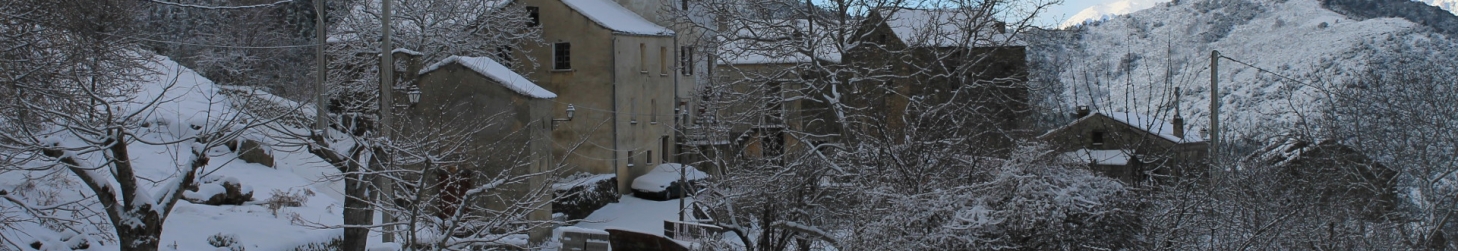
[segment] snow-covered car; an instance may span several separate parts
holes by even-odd
[[[697,182],[710,177],[707,173],[698,170],[691,166],[675,163],[665,163],[657,166],[648,173],[635,179],[632,184],[632,188],[634,196],[646,199],[663,201],[682,197],[685,190],[694,190],[698,189]],[[684,189],[684,185],[681,179],[687,182],[688,188]]]

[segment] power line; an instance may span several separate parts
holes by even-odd
[[[182,7],[205,9],[226,10],[241,9],[256,8],[271,7],[295,1],[296,0],[283,0],[271,3],[251,5],[233,6],[209,6],[194,4],[179,3],[156,0],[148,0],[151,2],[159,4]]]
[[[1220,57],[1221,58],[1235,62],[1257,70],[1266,73],[1277,76],[1284,79],[1300,83],[1306,85],[1311,86],[1315,85],[1312,83],[1300,80],[1269,70],[1256,66],[1252,64],[1241,61],[1221,54]]]
[[[319,45],[317,44],[286,45],[272,46],[246,46],[224,45],[216,45],[192,43],[187,42],[158,40],[136,37],[112,35],[114,36],[145,41],[178,45],[200,46],[205,47],[223,48],[244,49],[288,49],[293,48],[314,47]]]

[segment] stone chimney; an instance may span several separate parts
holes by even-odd
[[[397,49],[391,52],[393,57],[397,62],[397,67],[399,63],[403,62],[404,69],[395,68],[397,79],[402,81],[396,83],[413,83],[418,76],[419,71],[423,68],[421,60],[423,59],[423,54],[415,51],[401,48],[403,49]]]
[[[1076,111],[1074,115],[1074,119],[1079,119],[1087,116],[1091,114],[1091,110],[1088,106],[1084,106],[1080,105],[1082,106],[1077,106]]]
[[[1185,132],[1185,126],[1184,119],[1180,115],[1176,114],[1173,118],[1171,122],[1173,126],[1173,136],[1183,139]]]

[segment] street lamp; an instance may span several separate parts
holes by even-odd
[[[553,128],[557,128],[557,122],[568,121],[572,121],[575,115],[575,106],[571,104],[568,104],[568,105],[565,111],[566,111],[566,118],[556,118],[552,119],[552,124]]]
[[[407,92],[408,100],[411,105],[418,104],[420,100],[421,92],[417,85],[412,85]]]

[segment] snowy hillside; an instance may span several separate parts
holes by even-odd
[[[1091,105],[1100,111],[1137,112],[1168,119],[1177,107],[1197,132],[1208,124],[1210,56],[1212,50],[1218,50],[1222,55],[1301,81],[1282,81],[1282,77],[1228,60],[1221,60],[1219,69],[1222,122],[1229,137],[1239,137],[1251,132],[1242,130],[1264,125],[1287,129],[1321,106],[1318,89],[1326,85],[1349,80],[1386,47],[1410,44],[1415,41],[1442,40],[1446,38],[1409,21],[1398,18],[1374,18],[1357,20],[1327,9],[1317,0],[1264,1],[1258,0],[1187,0],[1171,5],[1165,4],[1088,25],[1064,44],[1034,51],[1034,56],[1058,65],[1054,71],[1064,90],[1058,106]],[[1183,89],[1181,95],[1174,97],[1175,88]]]
[[[241,139],[263,142],[260,150],[271,153],[274,167],[242,161],[237,153],[223,146],[204,150],[210,159],[197,180],[221,182],[200,184],[198,191],[184,191],[184,198],[207,198],[222,191],[221,180],[239,183],[243,192],[251,191],[253,200],[239,205],[212,206],[179,200],[162,227],[161,245],[163,250],[213,250],[218,248],[208,243],[211,236],[223,236],[235,239],[239,250],[286,250],[303,245],[325,242],[342,234],[339,229],[309,227],[341,224],[342,187],[337,183],[326,181],[325,176],[338,174],[331,166],[303,150],[278,147],[276,141],[258,130],[244,129]],[[141,114],[137,124],[137,141],[165,142],[191,138],[207,128],[229,126],[228,118],[237,118],[239,101],[232,99],[211,81],[169,59],[158,57],[145,64],[152,74],[137,82],[137,92],[118,108],[122,112]],[[59,250],[61,245],[77,246],[84,242],[92,250],[115,250],[119,248],[105,213],[66,215],[88,224],[73,225],[69,230],[57,230],[58,225],[25,221],[8,226],[0,226],[0,240],[29,246],[44,245],[44,250]],[[10,170],[0,173],[0,191],[10,191],[8,199],[25,201],[34,205],[44,205],[61,201],[73,201],[92,212],[104,212],[96,197],[71,173],[48,168],[30,171]],[[134,143],[127,145],[136,174],[144,191],[159,191],[154,198],[166,192],[168,181],[181,177],[188,160],[188,144],[150,144]],[[281,195],[291,195],[299,205],[271,208],[263,202]],[[74,154],[85,165],[103,166],[104,156],[95,152]],[[71,135],[59,134],[47,137],[63,146],[83,144],[83,140]],[[0,203],[0,215],[11,216],[24,208]],[[55,160],[37,159],[27,164],[38,166],[54,164]],[[5,243],[0,242],[0,250],[7,250]]]
[[[1158,5],[1172,2],[1169,0],[1116,0],[1086,8],[1072,15],[1058,26],[1060,28],[1066,28],[1086,23],[1107,20],[1119,16],[1154,7]],[[1425,3],[1453,13],[1458,14],[1458,0],[1412,0]]]
[[[1420,0],[1428,4],[1439,7],[1443,9],[1451,12],[1458,13],[1458,0]]]

